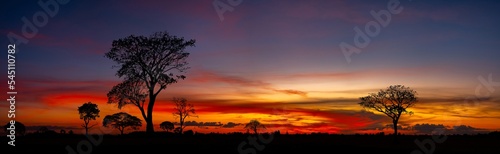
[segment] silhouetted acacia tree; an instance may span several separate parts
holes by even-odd
[[[173,98],[173,101],[175,105],[173,116],[177,119],[178,117],[180,124],[179,129],[180,127],[180,132],[181,134],[186,126],[184,124],[186,118],[191,117],[197,117],[195,112],[194,105],[190,104],[188,104],[186,99],[184,98]]]
[[[80,125],[85,128],[86,134],[87,136],[88,134],[88,130],[97,124],[91,125],[89,125],[89,124],[91,120],[95,120],[99,115],[100,110],[98,109],[98,105],[90,102],[86,102],[88,103],[84,103],[82,106],[78,107],[79,115],[80,115],[80,119],[83,119],[84,123],[84,124]]]
[[[261,129],[266,129],[266,127],[257,120],[251,120],[250,122],[246,124],[244,128],[248,130],[246,131],[252,131],[256,134],[258,134],[258,130]]]
[[[15,121],[14,126],[15,127],[14,132],[15,130],[16,134],[18,134],[22,136],[24,136],[26,132],[26,126],[22,123],[18,121]],[[3,126],[5,132],[8,134],[10,133],[10,130],[8,130],[9,126],[10,128],[11,126],[10,122],[7,122],[7,124]]]
[[[146,122],[146,130],[149,134],[154,132],[153,121],[153,110],[156,98],[161,91],[167,88],[167,85],[175,83],[180,79],[185,79],[184,75],[173,74],[176,73],[181,73],[188,69],[186,58],[190,55],[185,51],[186,47],[194,46],[196,40],[186,40],[182,37],[173,36],[166,32],[157,32],[149,36],[137,36],[133,35],[113,41],[111,50],[104,55],[118,64],[114,67],[120,67],[116,75],[121,78],[123,77],[125,82],[130,82],[138,87],[127,87],[131,84],[125,84],[125,88],[118,89],[136,88],[125,93],[117,92],[112,93],[111,96],[120,99],[111,99],[110,103],[118,103],[119,107],[128,104],[133,104],[139,107]],[[147,110],[144,111],[143,97],[148,97]],[[108,98],[110,97],[108,93]]]
[[[134,130],[140,129],[138,128],[142,126],[142,124],[141,120],[137,117],[124,112],[120,112],[112,115],[107,115],[103,120],[103,126],[106,127],[111,127],[119,130],[121,135],[123,135],[124,130],[128,127],[129,127]]]
[[[363,108],[377,111],[383,113],[392,119],[394,131],[395,138],[398,135],[397,130],[397,124],[402,113],[406,113],[413,114],[413,112],[407,110],[407,108],[411,107],[418,101],[416,96],[417,92],[409,88],[402,85],[392,85],[385,89],[386,90],[381,90],[377,93],[372,93],[364,97],[360,97],[361,102],[359,103]]]
[[[160,128],[167,131],[168,132],[170,131],[168,130],[173,130],[174,128],[174,124],[172,122],[168,121],[165,121],[160,124]]]

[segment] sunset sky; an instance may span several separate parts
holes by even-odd
[[[102,116],[92,123],[101,123],[104,116],[122,111],[130,113],[142,119],[139,110],[133,105],[120,110],[114,104],[106,104],[108,91],[122,80],[115,75],[117,68],[111,68],[115,63],[103,56],[111,47],[111,41],[131,35],[148,35],[160,31],[167,31],[173,35],[196,40],[195,46],[185,49],[191,54],[188,59],[190,68],[186,74],[187,78],[170,86],[159,95],[154,112],[155,131],[160,131],[159,124],[163,121],[177,121],[172,115],[173,108],[172,97],[184,97],[195,106],[198,117],[186,119],[209,125],[220,122],[224,126],[191,126],[186,128],[201,132],[223,132],[244,131],[241,124],[255,118],[268,126],[267,131],[279,130],[283,132],[296,133],[322,132],[337,133],[393,132],[385,126],[391,123],[391,119],[380,113],[364,110],[359,104],[359,98],[392,85],[401,84],[416,90],[420,101],[412,109],[413,115],[404,115],[400,122],[404,133],[422,132],[415,124],[426,124],[430,127],[441,124],[450,130],[455,126],[464,125],[469,126],[463,131],[487,131],[500,130],[500,22],[500,3],[496,1],[457,1],[401,0],[399,6],[403,10],[392,15],[386,27],[380,26],[380,33],[370,38],[370,42],[347,60],[339,45],[343,42],[354,45],[356,26],[365,33],[365,24],[378,21],[369,13],[388,9],[388,1],[334,1],[326,0],[304,1],[256,1],[244,0],[240,5],[232,6],[224,0],[152,1],[134,1],[126,0],[117,2],[85,1],[71,1],[66,4],[59,4],[58,10],[36,34],[25,43],[17,44],[16,65],[16,120],[28,126],[50,126],[55,129],[74,129],[76,133],[82,133],[77,107],[89,101],[98,104]],[[32,22],[35,14],[44,10],[36,1],[1,1],[0,10],[1,27],[2,65],[7,65],[8,34],[13,33],[22,36],[24,21]],[[2,125],[8,122],[7,86],[6,77],[2,77],[2,97],[0,120]],[[232,9],[223,14],[223,19],[219,17],[213,3],[219,1]],[[7,75],[7,66],[0,67],[3,75]]]

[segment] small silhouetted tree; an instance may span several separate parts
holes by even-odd
[[[186,127],[184,124],[186,118],[191,117],[197,117],[195,112],[194,105],[190,104],[188,104],[186,99],[184,98],[173,98],[173,101],[175,105],[173,116],[177,119],[178,118],[180,123],[178,124],[180,124],[179,129],[180,127],[180,133],[182,133],[184,128]]]
[[[26,131],[26,126],[22,123],[18,121],[15,121],[14,126],[15,127],[14,132],[15,130],[16,134],[18,134],[22,136],[24,136]],[[11,126],[10,122],[7,122],[7,124],[3,126],[5,132],[8,134],[10,133],[10,130],[8,130],[9,126],[10,128]]]
[[[274,133],[274,135],[278,135],[277,136],[281,135],[280,130],[276,130]]]
[[[146,132],[150,133],[154,133],[153,116],[153,111],[157,96],[162,90],[166,89],[168,85],[172,84],[185,77],[182,73],[189,68],[186,59],[190,54],[184,50],[188,47],[194,46],[196,40],[185,40],[184,38],[171,35],[167,32],[157,32],[149,36],[137,36],[133,35],[113,41],[112,46],[109,52],[105,53],[105,57],[112,60],[118,64],[113,67],[120,67],[116,74],[120,78],[124,77],[124,82],[137,82],[137,87],[127,87],[130,88],[138,88],[142,92],[129,95],[123,92],[124,96],[119,96],[123,93],[114,93],[120,98],[126,97],[127,99],[119,99],[110,103],[127,104],[133,104],[139,107],[146,122]],[[148,97],[147,110],[145,111],[143,103],[127,103],[128,96],[138,95],[137,100],[143,101],[141,97]],[[121,100],[126,102],[119,102]]]
[[[170,131],[168,130],[173,130],[174,128],[174,124],[172,122],[168,121],[165,121],[160,124],[160,128],[168,132]]]
[[[396,138],[398,134],[397,130],[397,126],[399,119],[403,113],[413,114],[413,112],[407,110],[407,108],[412,107],[418,100],[416,96],[417,92],[409,88],[402,85],[392,85],[387,88],[383,90],[381,90],[377,93],[372,93],[367,96],[360,98],[361,102],[359,103],[362,107],[366,109],[373,110],[383,113],[392,119],[393,126],[394,130],[394,137]]]
[[[248,131],[252,131],[256,134],[258,134],[258,130],[261,129],[266,129],[266,127],[257,120],[251,120],[250,122],[246,124],[244,128],[247,129],[247,133]]]
[[[142,123],[140,119],[127,113],[123,112],[119,112],[112,115],[107,115],[103,120],[103,126],[106,127],[111,127],[119,130],[121,135],[123,135],[124,130],[128,127],[129,127],[134,130],[135,130],[139,129],[142,125]]]
[[[182,132],[180,127],[176,127],[173,132],[176,134],[181,134]]]
[[[88,135],[88,130],[97,124],[91,125],[89,125],[90,121],[92,120],[96,120],[97,117],[99,117],[99,113],[100,111],[97,104],[94,104],[90,102],[86,102],[88,103],[84,103],[82,106],[78,107],[79,115],[80,115],[80,119],[83,119],[84,123],[84,124],[81,125],[84,129],[85,127],[86,135]]]

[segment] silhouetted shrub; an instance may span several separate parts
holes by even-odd
[[[495,136],[500,136],[500,131],[496,131],[488,133],[488,135]]]
[[[186,136],[193,136],[194,134],[195,133],[191,130],[187,130],[186,132],[185,130],[183,134]]]

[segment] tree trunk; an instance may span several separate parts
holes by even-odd
[[[182,134],[183,132],[184,119],[181,117],[180,118],[180,128],[179,126],[180,130],[179,134]],[[181,115],[182,117],[182,112]]]
[[[153,111],[153,107],[155,102],[156,97],[153,92],[154,91],[150,90],[150,99],[148,105],[147,118],[145,119],[146,121],[146,131],[149,135],[150,134],[154,133],[154,128],[152,115]]]
[[[85,124],[84,126],[86,134],[85,132],[85,135],[88,136],[88,129],[89,129],[88,125],[89,121],[88,123],[86,120],[84,120]]]
[[[397,120],[393,120],[394,135],[394,142],[397,142],[398,131],[396,130],[398,129],[397,125],[398,121]]]
[[[139,107],[140,111],[141,111],[141,115],[142,115],[144,120],[146,121],[147,117],[143,107]]]

